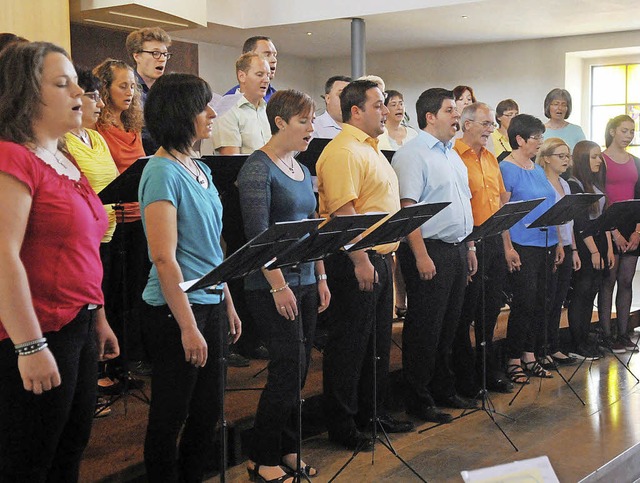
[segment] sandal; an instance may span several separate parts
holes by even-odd
[[[268,480],[263,476],[259,473],[259,467],[261,466],[256,464],[255,468],[252,470],[247,466],[247,470],[249,474],[250,480],[259,483],[293,483],[294,479],[292,477],[289,473],[285,472],[285,474],[279,477]]]
[[[526,372],[531,376],[543,378],[553,378],[552,373],[546,370],[536,361],[529,362],[522,362],[522,366]]]
[[[505,372],[508,378],[515,384],[529,384],[529,378],[522,368],[520,364],[508,364]]]
[[[304,478],[313,478],[317,476],[319,472],[316,468],[306,464],[300,468],[301,476]],[[281,465],[286,472],[294,476],[296,469],[289,466],[283,461]]]

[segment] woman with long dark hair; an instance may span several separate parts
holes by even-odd
[[[573,347],[571,353],[578,357],[591,359],[599,353],[589,341],[588,335],[594,307],[593,303],[596,295],[600,289],[604,278],[615,262],[612,246],[611,236],[608,231],[594,231],[593,226],[590,222],[601,216],[604,210],[606,198],[604,196],[588,208],[587,212],[574,220],[574,229],[577,251],[581,261],[581,269],[573,274],[572,283],[573,293],[568,309],[568,318]],[[579,141],[574,148],[572,174],[568,181],[572,193],[604,194],[605,180],[605,166],[600,147],[593,141]],[[624,346],[609,337],[600,342],[603,347],[614,352],[625,352]]]

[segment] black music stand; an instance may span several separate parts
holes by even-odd
[[[275,261],[269,263],[265,266],[270,270],[288,267],[295,267],[302,263],[320,260],[338,251],[347,243],[387,216],[386,212],[361,215],[335,215],[316,231],[296,242],[277,256]],[[297,458],[294,481],[299,482],[303,477],[308,480],[308,476],[301,471],[302,414],[302,406],[304,402],[302,395],[302,372],[303,354],[305,339],[302,322],[301,307],[298,307],[298,313],[296,319],[298,330],[298,361],[297,382],[298,392],[297,421],[298,425]],[[300,272],[298,271],[298,284],[292,288],[297,301],[299,298],[300,278]]]
[[[640,200],[629,200],[612,203],[606,211],[600,217],[593,221],[594,226],[589,228],[599,232],[606,231],[611,231],[627,224],[635,224],[640,223]],[[634,346],[634,351],[631,352],[625,363],[617,353],[612,353],[614,356],[633,377],[637,383],[640,383],[639,379],[632,371],[629,366],[631,360],[634,354],[638,349],[638,340],[636,339]],[[580,365],[574,373],[579,369]]]
[[[389,217],[372,231],[364,236],[361,240],[346,248],[348,252],[352,252],[364,249],[370,249],[375,246],[394,243],[404,238],[450,204],[450,201],[440,203],[419,203],[405,207]],[[373,319],[372,342],[373,348],[372,353],[373,383],[373,412],[371,420],[372,465],[375,461],[375,448],[376,442],[380,442],[385,448],[399,460],[421,481],[426,481],[409,463],[402,458],[393,446],[388,435],[381,424],[377,412],[377,350],[376,321],[375,303],[372,297],[372,305],[370,309]],[[362,450],[362,445],[356,447],[352,455],[329,481],[334,481]],[[384,436],[383,440],[378,434],[378,427]],[[374,267],[374,287],[377,275]]]
[[[527,228],[532,229],[538,228],[545,233],[545,284],[543,288],[544,292],[543,332],[544,346],[542,357],[545,361],[548,355],[547,350],[548,335],[547,331],[548,319],[548,287],[549,265],[548,261],[549,251],[549,229],[561,225],[565,224],[587,211],[591,205],[604,195],[581,193],[583,194],[576,194],[566,195],[531,223]],[[557,363],[551,358],[553,368],[567,386],[584,407],[585,403],[559,369]],[[525,387],[522,385],[508,404],[511,405]],[[541,388],[543,378],[540,378],[539,391]]]
[[[205,289],[212,293],[221,294],[222,290],[217,286],[232,279],[243,277],[259,269],[274,258],[276,254],[291,243],[306,235],[317,227],[324,219],[315,219],[295,222],[276,223],[247,243],[201,279],[183,282],[179,285],[183,291],[187,293],[201,289]],[[227,451],[227,422],[225,416],[225,410],[224,395],[226,387],[226,359],[224,353],[224,347],[222,344],[219,359],[221,371],[219,394],[221,399],[219,416],[221,429],[220,481],[224,483],[226,477]],[[225,338],[224,327],[221,323],[219,340],[223,345]]]
[[[499,236],[503,232],[508,230],[545,200],[540,198],[534,200],[511,202],[504,205],[481,225],[476,227],[462,242],[480,242],[489,238]],[[490,398],[487,388],[487,368],[486,333],[485,329],[486,323],[485,262],[485,250],[482,250],[482,270],[480,274],[481,286],[482,320],[482,330],[483,338],[480,344],[482,351],[482,386],[478,395],[481,396],[482,406],[469,412],[465,410],[462,415],[469,414],[481,410],[485,412],[515,450],[519,450],[499,424],[494,415],[495,414],[511,419],[511,417],[498,412]]]
[[[124,369],[124,377],[122,389],[119,393],[109,398],[108,402],[100,406],[96,413],[98,414],[115,404],[118,400],[122,399],[124,403],[125,415],[128,411],[127,396],[131,396],[149,405],[150,400],[141,388],[137,389],[141,395],[131,392],[130,383],[132,379],[128,366],[129,361],[128,348],[128,328],[127,315],[130,309],[127,298],[127,272],[126,253],[127,253],[125,236],[121,236],[118,249],[122,259],[121,274],[122,287],[121,298],[122,341],[121,358]],[[138,202],[138,189],[143,170],[150,157],[144,157],[137,160],[102,190],[98,195],[103,204],[114,204],[114,209],[124,224],[124,210],[122,203]]]

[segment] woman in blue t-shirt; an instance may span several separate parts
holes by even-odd
[[[303,385],[306,377],[315,330],[317,314],[327,308],[330,298],[323,262],[302,263],[297,274],[289,268],[255,272],[245,277],[245,289],[248,306],[259,326],[258,330],[271,355],[267,384],[261,396],[255,420],[248,471],[254,480],[292,482],[294,477],[287,478],[286,474],[297,466],[298,427],[296,415],[298,397],[297,370],[300,362]],[[238,183],[245,233],[248,239],[255,237],[276,222],[295,221],[315,216],[316,202],[309,170],[294,159],[295,151],[306,151],[313,134],[314,101],[307,95],[294,90],[277,91],[270,99],[267,110],[272,136],[267,144],[252,154],[243,165],[238,177]],[[318,470],[301,462],[301,471],[308,477],[316,476]],[[300,350],[300,337],[296,320],[299,315],[305,342],[303,351]]]
[[[140,208],[152,266],[144,292],[143,339],[153,365],[152,394],[144,452],[145,465],[149,481],[202,481],[207,460],[212,452],[221,399],[224,395],[219,392],[222,367],[223,333],[235,342],[241,334],[240,322],[225,284],[222,295],[201,290],[186,294],[179,288],[179,283],[204,276],[222,262],[223,254],[220,244],[222,221],[222,206],[208,167],[194,158],[193,145],[196,141],[209,138],[215,113],[208,104],[212,98],[211,88],[204,80],[189,74],[168,74],[157,80],[149,92],[145,106],[145,121],[151,135],[161,146],[144,168],[139,189]],[[178,437],[181,431],[180,445],[176,452]]]
[[[542,144],[545,128],[541,121],[524,113],[513,118],[508,129],[509,142],[513,150],[500,165],[509,201],[521,201],[542,198],[546,199],[509,230],[513,248],[520,256],[521,268],[511,272],[511,284],[513,295],[507,330],[507,347],[508,359],[506,373],[514,383],[527,384],[530,376],[550,378],[552,374],[540,366],[534,354],[537,333],[544,320],[545,301],[550,285],[548,278],[552,276],[553,264],[561,264],[565,256],[562,247],[558,243],[557,229],[550,229],[547,234],[539,229],[529,229],[528,225],[549,209],[555,202],[555,191],[547,179],[543,168],[532,161]]]

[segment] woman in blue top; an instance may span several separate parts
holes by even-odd
[[[299,350],[299,338],[296,317],[300,313],[305,341],[302,372],[303,384],[307,372],[315,329],[317,314],[327,308],[330,298],[323,262],[302,264],[298,275],[289,269],[265,270],[251,274],[245,278],[246,299],[271,356],[267,384],[261,396],[255,421],[251,457],[255,464],[251,463],[248,468],[251,477],[259,481],[292,482],[294,478],[286,474],[297,466],[297,428],[296,407],[298,396],[297,377]],[[309,170],[294,159],[295,151],[305,151],[312,138],[314,102],[308,95],[294,90],[285,90],[274,93],[267,106],[267,115],[270,125],[272,136],[266,145],[252,154],[243,165],[238,177],[238,186],[246,236],[250,240],[276,222],[293,221],[315,217],[316,203]],[[317,475],[316,469],[301,462],[301,470],[309,477]]]
[[[215,112],[208,104],[212,98],[211,89],[204,80],[189,74],[168,74],[156,81],[149,92],[145,106],[145,121],[151,135],[161,146],[145,167],[139,189],[141,213],[153,265],[144,292],[143,341],[153,363],[152,394],[144,453],[145,463],[149,481],[202,481],[206,462],[212,452],[221,396],[218,389],[223,370],[220,366],[222,358],[221,324],[227,324],[231,341],[240,337],[240,323],[226,285],[222,296],[201,290],[186,294],[179,287],[180,282],[203,276],[222,262],[223,254],[220,244],[222,206],[208,167],[194,159],[193,143],[210,137]],[[181,429],[182,433],[177,453],[176,446]]]
[[[566,141],[571,151],[578,142],[586,139],[585,135],[581,127],[578,125],[570,123],[565,120],[571,115],[572,109],[572,99],[570,94],[567,90],[559,88],[554,88],[546,96],[544,102],[544,114],[549,119],[545,126],[544,139],[556,137]]]
[[[510,229],[510,235],[514,250],[520,255],[521,269],[512,271],[511,280],[513,295],[507,331],[508,360],[506,373],[513,382],[523,384],[528,383],[528,376],[545,377],[552,377],[551,373],[540,366],[534,355],[536,336],[544,319],[545,300],[550,284],[545,285],[547,278],[552,276],[552,265],[562,263],[564,256],[562,246],[558,244],[557,230],[551,228],[548,232],[548,253],[545,254],[546,234],[539,229],[530,229],[526,227],[555,204],[555,190],[548,181],[543,168],[532,161],[542,144],[545,128],[541,121],[531,115],[521,114],[513,118],[508,129],[509,142],[513,151],[499,164],[507,193],[508,201],[520,201],[541,198],[546,199],[519,222]]]

